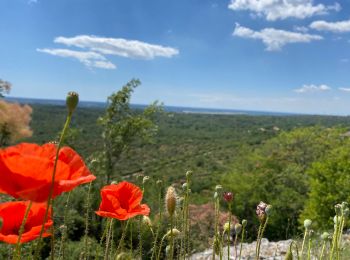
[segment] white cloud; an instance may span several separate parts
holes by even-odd
[[[310,42],[314,40],[320,40],[324,37],[317,35],[307,34],[276,29],[272,28],[266,28],[260,31],[255,31],[249,28],[236,24],[236,26],[232,35],[244,38],[258,39],[262,41],[266,46],[266,50],[271,51],[275,51],[280,50],[284,45],[292,43],[306,43]]]
[[[292,28],[296,31],[304,33],[307,33],[309,29],[307,27],[303,26],[295,26]]]
[[[116,67],[114,64],[109,61],[102,55],[98,53],[90,51],[75,51],[67,49],[37,49],[37,51],[61,57],[67,57],[76,59],[88,67],[92,67],[108,69],[115,69]]]
[[[341,9],[340,5],[337,3],[327,6],[323,4],[313,4],[313,0],[231,0],[231,1],[228,7],[231,9],[236,11],[241,10],[246,10],[254,13],[260,16],[264,16],[268,20],[272,21],[280,19],[293,18],[302,19],[316,15],[325,14],[332,10],[337,11]]]
[[[341,87],[337,89],[341,90],[339,91],[350,92],[350,88]]]
[[[328,91],[332,89],[328,86],[324,84],[318,85],[311,84],[309,85],[304,85],[300,88],[296,89],[293,90],[298,93],[315,92],[319,92]]]
[[[28,0],[28,4],[34,4],[38,3],[38,0]]]
[[[107,55],[113,55],[125,57],[130,58],[149,59],[153,59],[156,57],[164,57],[169,58],[175,56],[180,52],[174,48],[151,44],[135,40],[130,40],[119,38],[108,38],[85,35],[79,35],[71,38],[67,37],[59,37],[55,38],[54,42],[64,44],[68,46],[73,46],[81,48],[85,48],[95,52],[101,53]]]
[[[341,21],[335,22],[328,22],[320,20],[321,21],[315,21],[311,23],[309,27],[320,31],[330,31],[335,33],[339,33],[350,32],[350,20]]]

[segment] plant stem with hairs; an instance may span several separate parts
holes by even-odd
[[[69,192],[67,196],[67,199],[65,204],[64,211],[63,223],[61,231],[61,238],[59,252],[58,258],[61,259],[61,255],[63,260],[64,258],[65,260],[65,248],[64,246],[65,240],[67,236],[67,223],[68,207],[70,199],[71,192]]]
[[[25,211],[23,219],[18,233],[18,237],[14,254],[14,259],[21,259],[21,238],[24,231],[24,229],[30,210],[32,205],[32,201],[31,200],[26,208],[26,211]]]
[[[263,236],[265,230],[269,219],[269,217],[267,216],[265,221],[264,222],[264,223],[261,230],[259,240],[258,238],[257,253],[256,259],[258,260],[260,255],[260,251],[261,243]],[[261,222],[261,225],[260,226],[263,224]],[[258,228],[260,229],[260,227]]]
[[[112,230],[113,223],[113,219],[112,219],[108,220],[108,222],[107,227],[108,225],[108,231],[106,239],[106,243],[105,250],[104,260],[108,260],[109,253],[109,249],[110,241]]]
[[[151,259],[152,259],[156,256],[157,248],[158,239],[160,231],[160,229],[162,221],[162,184],[161,186],[162,182],[161,181],[157,181],[157,184],[159,184],[158,195],[158,201],[159,215],[159,219],[158,221],[156,233],[152,250],[152,254]]]
[[[89,257],[88,251],[89,252],[88,246],[88,242],[89,224],[89,215],[90,199],[90,195],[92,183],[90,182],[87,195],[86,203],[85,208],[86,206],[85,219],[85,225],[84,240],[84,244],[85,248],[84,249],[84,253],[85,259],[88,259]]]
[[[116,250],[115,256],[115,258],[121,249],[122,249],[126,235],[128,226],[130,221],[130,220],[131,219],[127,220],[125,226],[123,223],[125,222],[122,222],[123,228],[122,235],[119,241],[118,246]]]

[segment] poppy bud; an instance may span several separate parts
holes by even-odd
[[[334,206],[335,210],[337,216],[341,216],[342,212],[342,205],[341,204],[337,204]]]
[[[66,99],[66,105],[68,109],[69,114],[72,114],[77,106],[79,101],[79,97],[78,93],[74,92],[68,92]]]
[[[242,229],[242,225],[240,223],[236,223],[234,227],[235,231],[235,232],[237,235],[241,233]]]
[[[143,179],[143,184],[144,184],[149,181],[150,177],[148,176],[144,176]]]
[[[267,206],[269,206],[265,203],[261,201],[257,206],[256,210],[256,214],[260,222],[264,222],[266,219],[266,213],[265,211]]]
[[[115,185],[119,183],[117,181],[113,181],[112,180],[111,185]]]
[[[224,192],[223,197],[225,201],[229,203],[233,201],[234,196],[232,192]]]
[[[115,259],[116,260],[132,260],[132,256],[129,254],[125,252],[120,252],[122,253],[119,253]]]
[[[216,185],[215,190],[218,192],[222,191],[222,185]]]
[[[340,223],[340,216],[335,215],[333,219],[335,225],[339,225]]]
[[[267,205],[266,209],[265,207],[265,212],[267,216],[270,216],[273,210],[273,209],[272,205]]]
[[[304,225],[305,229],[309,229],[310,228],[312,224],[312,220],[308,219],[305,219],[304,221]]]
[[[142,220],[143,224],[145,224],[147,226],[152,227],[152,223],[151,219],[147,216],[144,215]]]
[[[162,183],[162,180],[157,180],[156,184],[159,185],[163,184]]]
[[[190,178],[191,177],[193,172],[191,171],[187,171],[186,174],[186,178]]]
[[[227,232],[228,232],[229,228],[231,228],[231,226],[229,222],[226,222],[223,227],[224,231]]]
[[[324,240],[328,240],[330,238],[330,234],[327,232],[325,232],[321,235],[321,239]]]
[[[175,189],[171,186],[167,189],[167,190],[165,198],[165,202],[167,211],[169,215],[169,216],[173,216],[176,208],[176,200],[177,198]]]
[[[182,190],[187,190],[188,184],[187,183],[183,183],[182,188],[184,189]]]
[[[247,221],[248,220],[244,219],[242,221],[242,226],[245,227],[246,227],[247,223]]]
[[[171,237],[172,234],[174,238],[176,238],[180,236],[181,234],[181,233],[178,229],[174,228],[172,230],[172,233],[170,229],[167,233],[166,236],[167,237]]]

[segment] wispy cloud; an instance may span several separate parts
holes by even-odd
[[[299,93],[316,92],[322,92],[331,90],[331,87],[328,86],[324,84],[318,85],[311,84],[309,85],[304,85],[300,88],[294,89],[295,92]]]
[[[240,24],[236,23],[236,26],[232,35],[244,38],[257,39],[261,40],[266,46],[266,50],[271,51],[276,51],[281,50],[283,46],[287,44],[294,43],[306,43],[310,42],[314,40],[320,40],[324,38],[322,36],[302,33],[288,31],[271,28],[266,28],[260,31],[255,31],[249,28],[241,26]]]
[[[38,0],[28,0],[28,2],[26,3],[30,4],[34,4],[38,3]]]
[[[349,88],[341,87],[337,89],[341,90],[339,91],[350,92],[350,86]]]
[[[315,21],[311,23],[309,27],[316,30],[323,31],[328,31],[336,33],[341,33],[350,32],[350,20],[341,21],[335,22],[328,22],[321,20],[317,21]]]
[[[37,49],[37,51],[60,57],[66,57],[75,59],[79,61],[88,67],[93,67],[107,69],[115,69],[116,67],[113,63],[109,62],[104,56],[98,53],[90,51],[75,51],[67,49],[49,49],[45,48],[47,49]]]
[[[81,48],[85,48],[104,54],[120,56],[129,58],[144,59],[153,59],[156,57],[164,57],[169,58],[179,54],[178,50],[174,48],[151,44],[135,40],[128,40],[120,38],[108,38],[92,36],[84,35],[79,35],[71,38],[65,37],[59,37],[55,38],[54,42],[64,44],[68,46],[73,46]]]
[[[228,7],[233,10],[246,10],[251,12],[256,15],[265,17],[268,20],[272,21],[280,19],[293,18],[302,19],[316,15],[327,14],[330,10],[339,11],[342,7],[337,3],[328,6],[321,4],[314,5],[312,0],[231,0],[231,1]]]
[[[128,40],[120,38],[109,38],[85,35],[81,35],[73,37],[56,37],[53,42],[65,45],[69,47],[75,47],[83,49],[85,51],[79,51],[67,49],[37,49],[38,51],[61,57],[70,57],[78,60],[88,67],[91,67],[107,69],[114,69],[117,67],[113,63],[107,60],[106,55],[120,56],[120,57],[149,60],[158,57],[170,58],[179,54],[178,49],[173,48],[160,45],[151,44],[135,40]]]

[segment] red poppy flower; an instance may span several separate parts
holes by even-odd
[[[39,202],[47,201],[51,185],[52,177],[57,146],[54,144],[45,144],[41,146],[35,144],[24,143],[10,147],[0,150],[0,193],[5,193],[17,198]],[[69,191],[81,184],[93,181],[96,177],[92,174],[85,165],[82,159],[75,151],[68,147],[62,147],[59,152],[54,185],[53,198],[59,195],[63,192]]]
[[[30,201],[22,202],[24,201],[18,201],[16,202],[9,202],[0,204],[0,217],[3,222],[2,226],[0,230],[0,241],[8,243],[13,244],[17,243],[19,230],[23,220],[25,212]],[[24,228],[24,232],[22,234],[20,242],[25,243],[33,240],[39,237],[43,220],[45,215],[46,209],[46,203],[32,203]],[[45,224],[45,231],[43,234],[43,238],[52,235],[46,231],[52,226],[53,222],[51,219],[51,211],[50,209],[48,218]]]
[[[137,215],[149,215],[151,209],[145,204],[140,204],[143,196],[141,189],[137,186],[129,182],[123,181],[123,182],[106,186],[101,189],[101,193],[102,201],[98,211],[96,211],[96,214],[103,217],[115,218],[119,220],[126,220],[133,217]]]

